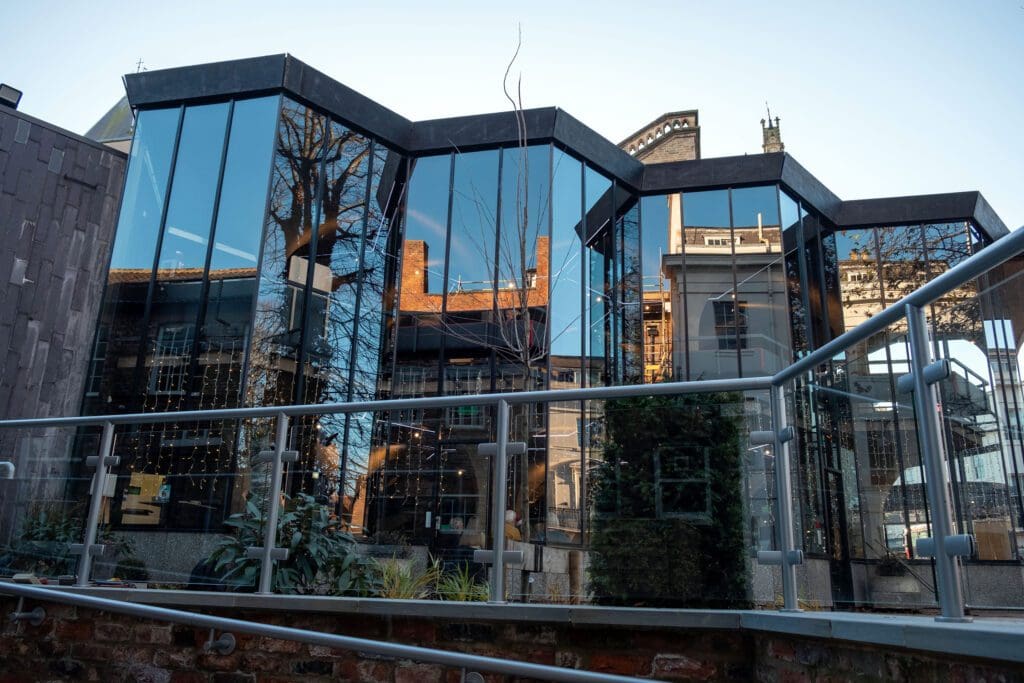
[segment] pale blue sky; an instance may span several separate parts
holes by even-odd
[[[978,189],[1012,229],[1024,223],[1024,0],[978,0],[974,2],[623,2],[597,1],[573,3],[519,1],[492,8],[485,2],[190,2],[7,2],[0,13],[6,36],[0,48],[0,80],[25,91],[20,110],[82,133],[123,93],[120,75],[133,71],[139,57],[153,69],[286,51],[413,120],[503,110],[501,75],[514,46],[517,21],[523,24],[524,44],[519,66],[526,106],[560,106],[615,143],[664,111],[699,108],[704,157],[758,152],[765,99],[781,120],[787,150],[843,199]]]

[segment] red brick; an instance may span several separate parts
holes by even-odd
[[[90,641],[93,636],[93,630],[92,623],[88,621],[57,621],[54,634],[56,638],[77,641]]]
[[[131,631],[129,627],[121,624],[106,622],[100,622],[95,624],[94,631],[96,639],[100,641],[127,642],[130,640]]]
[[[630,676],[646,675],[650,670],[650,662],[646,657],[617,653],[595,653],[590,655],[588,668],[597,672],[618,674]]]
[[[136,642],[143,643],[167,645],[171,644],[172,640],[172,632],[170,625],[141,624],[134,627],[134,637]]]
[[[435,622],[426,620],[416,619],[401,619],[394,622],[392,629],[392,638],[405,643],[410,643],[425,644],[434,643],[437,639],[437,628]]]
[[[346,656],[347,652],[346,650],[317,645],[309,645],[309,652],[311,656],[319,658],[338,658]]]
[[[283,640],[271,638],[260,638],[257,647],[260,650],[268,652],[286,653],[293,654],[300,652],[303,647],[302,643],[295,641]]]
[[[565,668],[572,668],[577,669],[581,667],[582,663],[581,657],[578,653],[569,651],[558,651],[555,655],[555,665]]]
[[[170,683],[207,683],[208,679],[208,675],[192,671],[176,671],[171,673]]]
[[[394,683],[440,683],[442,679],[443,669],[440,665],[417,663],[402,663],[395,668],[394,675]]]
[[[768,643],[768,653],[771,658],[781,661],[790,662],[795,662],[797,658],[794,645],[790,642],[776,639],[771,639]]]
[[[660,654],[654,657],[651,676],[658,679],[695,680],[709,680],[715,677],[717,670],[713,664],[681,655],[667,654]]]
[[[193,648],[183,649],[177,649],[161,648],[153,652],[153,661],[154,665],[167,668],[182,669],[188,670],[194,668],[199,651]]]
[[[205,654],[198,657],[197,662],[197,668],[210,671],[223,672],[234,671],[238,669],[242,656],[242,652],[236,651],[228,655]]]

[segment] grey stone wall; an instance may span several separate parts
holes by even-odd
[[[117,215],[127,157],[121,153],[7,108],[0,107],[0,328],[0,418],[78,414]]]

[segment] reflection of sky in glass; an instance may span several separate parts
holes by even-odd
[[[837,256],[840,261],[850,260],[853,252],[862,252],[866,249],[870,259],[875,259],[874,246],[871,229],[864,230],[838,230],[834,233],[836,241]]]
[[[716,191],[692,192],[683,194],[683,218],[687,226],[730,228],[729,207],[729,198],[727,190],[714,190]]]
[[[780,192],[781,224],[784,230],[788,230],[794,226],[799,220],[799,215],[798,206],[795,200],[791,198],[786,192]]]
[[[218,211],[214,248],[210,270],[233,268],[255,267],[263,221],[264,205],[254,199],[266,193],[272,156],[279,98],[275,96],[237,102],[233,114],[225,170]]]
[[[449,278],[449,291],[461,287],[465,289],[488,289],[492,287],[498,186],[498,150],[489,150],[479,152],[456,154],[455,161],[452,208],[452,236],[450,249]]]
[[[761,215],[762,226],[778,226],[778,207],[777,192],[775,186],[764,186],[762,187],[739,188],[732,191],[733,222],[735,227],[752,227],[758,225],[758,214]]]
[[[124,200],[111,259],[111,268],[151,268],[170,168],[170,164],[179,118],[180,108],[156,110],[139,111],[138,119],[123,196]]]
[[[558,356],[579,356],[581,352],[580,322],[581,316],[581,244],[577,230],[581,217],[581,163],[559,150],[555,150],[552,209],[553,213],[553,232],[551,250],[551,354]]]
[[[657,278],[661,273],[661,257],[668,252],[669,210],[669,196],[644,196],[641,200],[641,212],[642,266],[645,286],[656,286]]]
[[[203,268],[206,260],[206,246],[209,235],[229,107],[227,103],[188,107],[185,112],[166,220],[166,228],[159,261],[159,268]]]
[[[418,158],[414,163],[409,189],[406,236],[407,241],[425,241],[428,249],[427,274],[427,288],[430,293],[441,293],[443,288],[443,269],[445,250],[451,155]]]

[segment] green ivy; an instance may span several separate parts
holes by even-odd
[[[602,461],[591,471],[590,506],[592,510],[589,571],[590,589],[599,604],[737,608],[749,606],[748,568],[745,553],[740,432],[743,398],[738,393],[689,396],[641,397],[607,401],[605,413],[605,438]],[[664,479],[696,479],[673,490]]]

